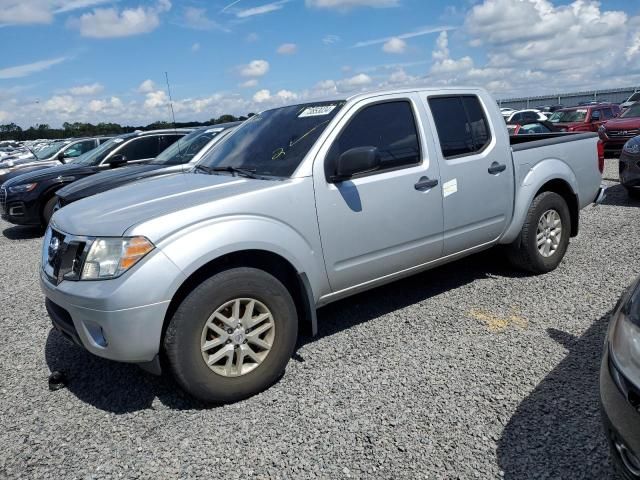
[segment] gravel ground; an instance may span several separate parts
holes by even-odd
[[[92,357],[51,330],[37,282],[40,239],[38,232],[0,222],[0,381],[0,478],[376,478],[483,479],[612,478],[606,447],[600,427],[598,397],[598,365],[608,316],[621,291],[640,273],[640,203],[630,201],[616,180],[618,163],[608,160],[605,176],[613,186],[604,205],[583,210],[580,236],[572,240],[566,259],[557,271],[536,278],[512,272],[497,252],[487,252],[326,307],[319,312],[320,336],[303,339],[282,380],[263,394],[233,405],[205,409],[179,393],[170,379],[152,377],[134,367]],[[64,370],[70,378],[68,388],[50,393],[46,379],[52,370]]]

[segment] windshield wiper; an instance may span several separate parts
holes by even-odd
[[[239,175],[255,179],[262,178],[255,174],[256,169],[250,169],[238,167],[228,166],[217,166],[215,167],[205,167],[211,172],[229,172],[234,176]]]

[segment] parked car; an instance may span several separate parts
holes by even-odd
[[[555,112],[549,117],[549,122],[553,124],[558,131],[590,131],[597,132],[600,126],[605,122],[619,115],[621,110],[618,105],[610,104],[597,104],[580,107],[574,107],[562,109]]]
[[[619,174],[620,182],[627,191],[630,197],[640,198],[640,135],[627,141],[622,150],[619,160]]]
[[[518,124],[508,124],[507,128],[510,135],[524,135],[535,134],[552,133],[555,131],[552,125],[545,121],[540,122],[526,123],[522,125]]]
[[[501,108],[500,109],[501,114],[505,119],[505,120],[509,117],[514,113],[516,112],[516,110],[512,108],[504,107]]]
[[[157,176],[174,174],[190,170],[215,145],[242,122],[231,122],[198,129],[181,138],[161,153],[153,160],[146,164],[127,165],[122,168],[109,170],[81,179],[62,188],[56,192],[58,199],[57,208],[98,193],[146,178]]]
[[[508,124],[517,124],[530,123],[540,121],[547,121],[547,116],[543,114],[539,111],[534,109],[527,109],[525,110],[520,110],[515,112],[505,119]]]
[[[92,138],[82,138],[56,141],[38,151],[32,152],[31,156],[24,158],[6,158],[0,161],[0,184],[15,175],[28,172],[47,168],[65,163],[86,153],[94,149],[110,139],[112,137],[96,137]]]
[[[611,318],[600,370],[600,393],[604,430],[608,441],[613,462],[621,477],[625,479],[640,479],[640,365],[637,361],[640,357],[640,278],[623,294],[615,308]]]
[[[623,147],[627,141],[640,134],[640,103],[636,103],[620,114],[619,117],[609,120],[600,127],[598,131],[604,143],[605,153],[609,156],[619,157]]]
[[[165,355],[171,370],[182,388],[204,401],[228,402],[251,396],[278,380],[295,348],[300,323],[317,332],[316,308],[356,293],[503,243],[515,265],[539,274],[555,269],[563,258],[571,236],[577,235],[580,209],[601,198],[601,163],[597,150],[598,135],[586,133],[546,139],[539,135],[509,137],[495,101],[483,89],[431,89],[377,91],[331,101],[293,105],[265,111],[250,118],[200,162],[193,173],[148,179],[71,203],[54,214],[43,242],[41,285],[52,322],[64,335],[97,356],[139,364],[159,374],[161,354]]]
[[[112,139],[74,161],[67,164],[22,174],[16,173],[0,187],[0,212],[3,219],[12,223],[22,225],[47,225],[53,213],[57,200],[55,193],[62,187],[80,179],[108,169],[122,166],[128,163],[147,163],[177,140],[190,132],[190,129],[170,130],[157,130],[127,134]]]
[[[624,102],[620,104],[621,109],[626,109],[630,107],[632,105],[637,102],[640,102],[640,91],[636,91]]]
[[[557,105],[548,105],[536,106],[536,109],[543,113],[543,114],[548,115],[551,113],[555,112],[558,110],[565,108],[564,106],[560,104],[555,104]]]

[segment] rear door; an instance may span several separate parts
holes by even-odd
[[[435,127],[435,135],[438,148],[440,171],[443,189],[444,233],[444,255],[452,254],[495,241],[502,235],[512,214],[514,194],[513,166],[508,136],[496,131],[489,119],[486,106],[477,95],[462,95],[430,96],[426,98]]]
[[[412,95],[385,95],[364,100],[350,107],[349,114],[341,120],[322,147],[314,164],[314,183],[317,213],[327,274],[333,291],[338,291],[390,275],[439,258],[442,252],[442,201],[437,160],[430,155],[427,139],[421,126],[426,113],[419,97]],[[333,183],[330,179],[334,172],[336,158],[350,148],[375,146],[381,154],[381,166],[379,170],[358,175],[349,180]]]

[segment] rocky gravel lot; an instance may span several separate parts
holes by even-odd
[[[327,479],[349,478],[508,479],[613,478],[600,425],[598,398],[598,367],[609,312],[624,288],[640,273],[640,202],[632,202],[616,182],[617,162],[610,159],[604,176],[612,186],[604,205],[583,210],[580,236],[572,240],[566,259],[556,271],[537,278],[514,272],[493,250],[329,306],[319,311],[319,337],[302,339],[296,355],[280,382],[264,393],[234,405],[207,409],[179,393],[170,379],[153,377],[130,365],[123,365],[92,357],[51,330],[38,286],[40,232],[0,222],[0,411],[0,478],[222,478]],[[52,370],[62,370],[69,376],[69,387],[51,393],[46,380]]]

